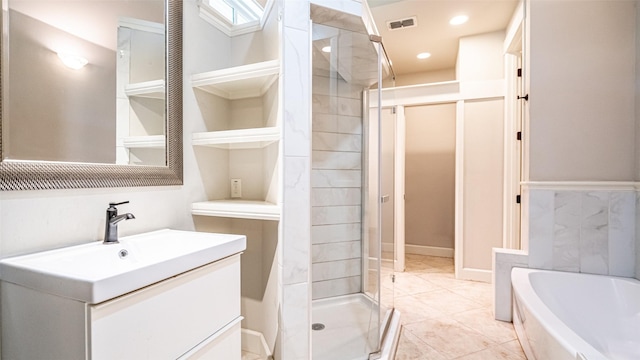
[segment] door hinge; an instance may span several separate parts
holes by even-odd
[[[395,277],[396,279],[395,274],[391,274],[391,279],[392,283],[395,283]]]
[[[517,71],[517,77],[522,77],[522,68],[518,68]]]
[[[397,112],[396,107],[397,106],[393,106],[392,109],[392,114],[396,114],[396,110]]]
[[[516,135],[516,139],[518,140],[522,140],[522,132],[520,131],[518,131]]]
[[[519,204],[521,203],[521,195],[517,195],[516,198],[516,203]]]

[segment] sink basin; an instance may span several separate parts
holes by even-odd
[[[246,236],[236,235],[205,233],[165,229],[121,238],[119,244],[104,245],[100,241],[43,252],[3,259],[0,263],[0,280],[9,282],[36,290],[92,304],[99,303],[141,288],[226,257],[244,251],[246,247]]]

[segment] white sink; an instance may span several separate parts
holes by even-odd
[[[0,260],[0,280],[9,282],[36,290],[92,304],[99,303],[116,297],[201,266],[246,250],[246,237],[242,235],[215,234],[164,229],[157,231],[121,238],[120,243],[106,245],[96,242]]]

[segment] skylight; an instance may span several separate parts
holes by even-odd
[[[232,25],[240,25],[255,21],[259,21],[264,13],[264,10],[258,2],[254,0],[206,0],[206,2],[210,7],[221,15]]]

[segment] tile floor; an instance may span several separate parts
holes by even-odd
[[[395,307],[401,312],[402,328],[395,360],[439,360],[443,359],[480,360],[504,359],[511,360],[527,360],[516,337],[512,324],[494,320],[492,314],[492,285],[485,283],[456,280],[453,274],[453,259],[447,258],[407,254],[405,273],[396,273],[394,296]]]
[[[242,351],[242,355],[241,360],[262,360],[262,357],[259,355],[251,353],[247,351]]]

